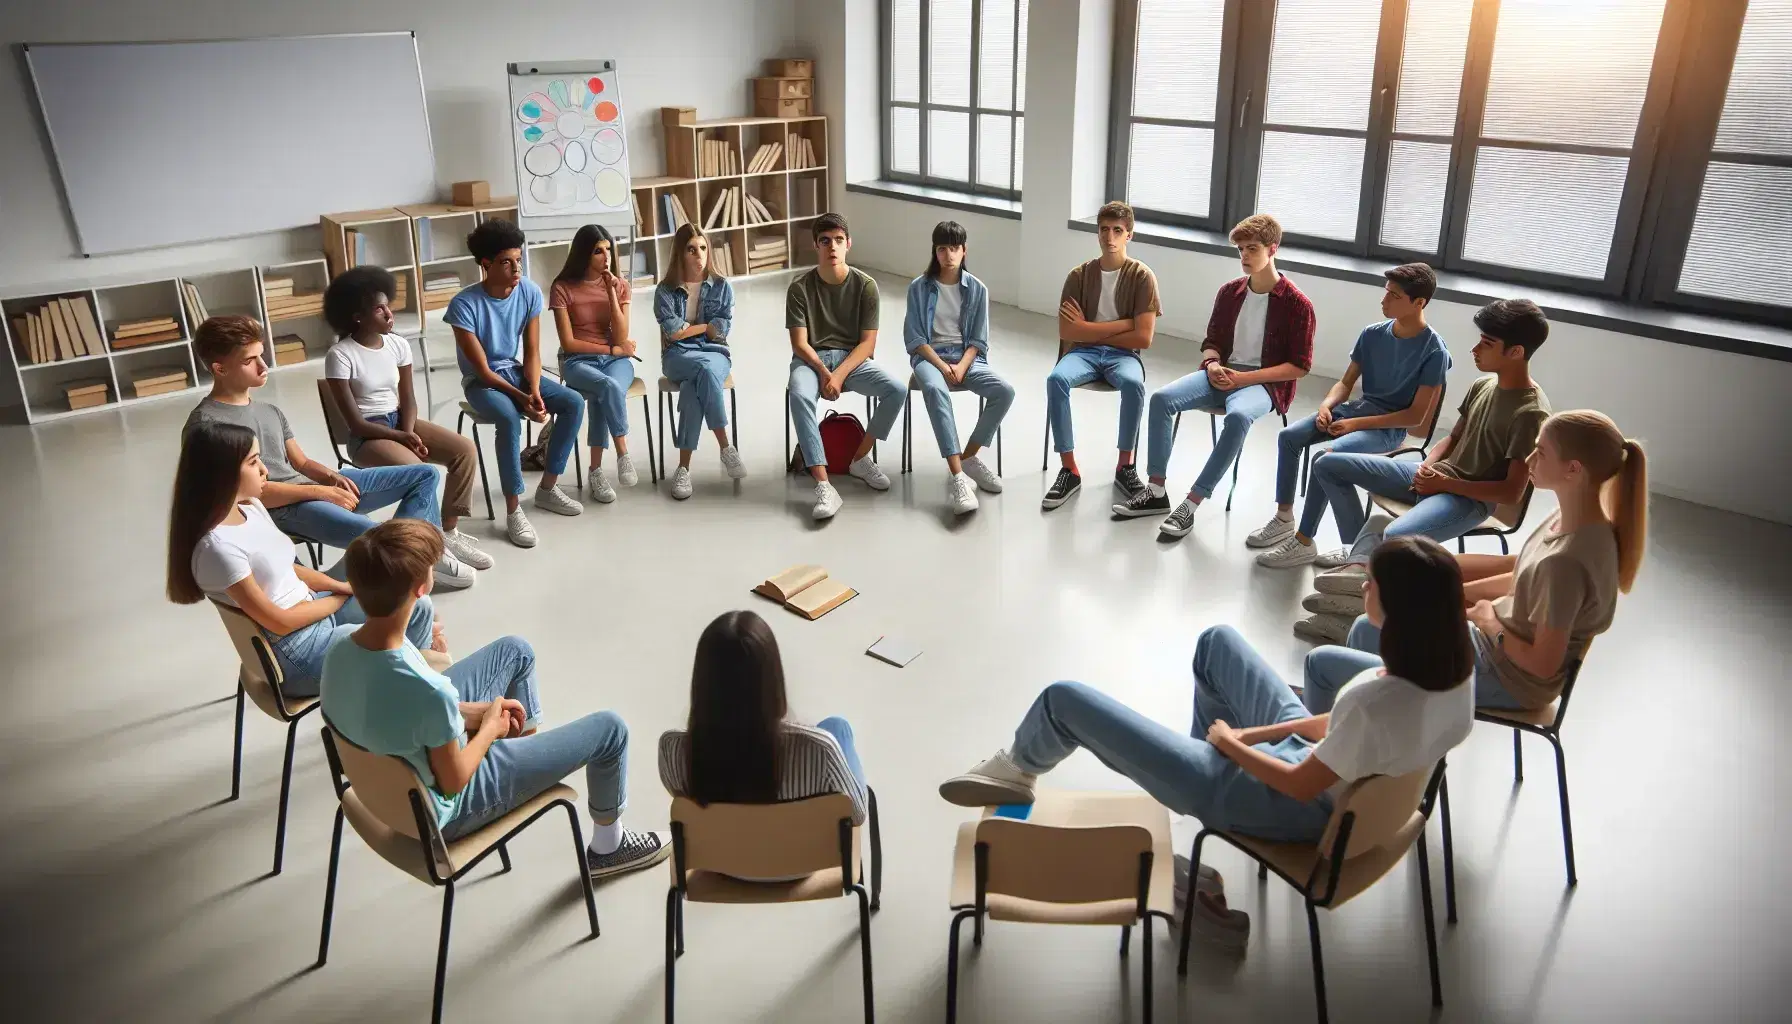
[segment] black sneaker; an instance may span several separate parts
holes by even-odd
[[[1155,515],[1161,515],[1169,512],[1171,505],[1167,494],[1155,495],[1148,486],[1124,502],[1112,504],[1111,511],[1116,518],[1134,518]]]
[[[1061,468],[1051,487],[1042,500],[1042,509],[1053,509],[1063,504],[1081,488],[1081,476],[1067,468]]]
[[[672,851],[670,840],[659,833],[624,829],[620,845],[612,854],[599,856],[586,849],[591,879],[597,880],[650,867],[665,860]]]
[[[1140,478],[1136,469],[1136,464],[1129,463],[1116,468],[1114,480],[1114,485],[1130,499],[1146,489],[1144,482]]]
[[[1168,538],[1180,538],[1186,536],[1192,529],[1197,505],[1185,498],[1160,525],[1160,536]]]

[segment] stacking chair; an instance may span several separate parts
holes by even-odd
[[[1191,872],[1201,863],[1201,847],[1209,836],[1224,840],[1258,862],[1261,872],[1273,871],[1303,896],[1308,920],[1319,1021],[1324,1024],[1328,1017],[1317,909],[1334,910],[1372,886],[1404,858],[1409,847],[1417,850],[1433,1006],[1442,1005],[1429,867],[1423,832],[1445,772],[1441,763],[1400,777],[1374,776],[1352,782],[1335,805],[1329,823],[1318,843],[1274,842],[1206,827],[1197,835],[1191,855]],[[1191,885],[1184,901],[1178,971],[1186,976],[1196,887]]]
[[[1153,1010],[1152,915],[1173,923],[1173,866],[1169,813],[1148,794],[1122,792],[1072,792],[1040,790],[1022,819],[1003,816],[997,808],[986,808],[982,819],[959,826],[949,904],[955,913],[950,927],[947,981],[947,1022],[956,1021],[960,924],[973,918],[973,944],[981,946],[985,919],[1033,923],[1119,926],[1122,930],[1121,956],[1128,954],[1134,923],[1143,923],[1143,1020],[1149,1024]]]
[[[1528,484],[1521,500],[1518,504],[1502,504],[1495,507],[1491,515],[1480,525],[1471,529],[1457,538],[1459,553],[1466,550],[1465,544],[1468,537],[1491,536],[1498,538],[1503,555],[1509,553],[1507,538],[1518,532],[1523,526],[1534,492],[1534,484]],[[1377,507],[1397,517],[1410,511],[1413,505],[1380,495],[1370,494],[1366,503],[1365,516],[1371,513],[1370,506]]]
[[[654,482],[667,477],[665,466],[666,449],[672,446],[678,429],[677,416],[677,403],[673,397],[680,394],[683,383],[661,375],[658,382],[658,418],[660,430],[659,459]],[[734,445],[738,450],[738,433],[739,419],[734,377],[729,373],[722,384],[729,394],[730,414],[730,424]],[[788,440],[788,408],[786,414],[786,435]],[[646,413],[646,399],[643,393],[644,417]],[[669,433],[667,425],[668,416],[671,422]]]
[[[331,390],[328,378],[318,378],[317,382],[320,404],[324,414],[328,436],[338,469],[353,464],[353,460],[347,455],[346,450],[351,434],[345,415],[338,406]]]
[[[788,386],[785,391],[784,417],[785,437],[784,448],[788,454],[787,463],[787,473],[794,473],[806,469],[801,464],[800,448],[793,446],[791,438],[792,424],[788,401],[789,391]],[[874,398],[868,394],[865,398],[866,415],[865,426],[869,430],[870,422],[874,414]],[[874,441],[871,456],[876,460],[879,444]],[[834,401],[844,402],[848,393],[843,391],[840,398]],[[818,404],[830,401],[826,399],[818,399]]]
[[[856,895],[859,908],[864,1010],[866,1024],[874,1020],[870,914],[880,907],[882,856],[876,796],[867,788],[871,845],[871,888],[866,890],[859,829],[851,825],[852,800],[844,794],[830,794],[775,804],[709,804],[706,808],[685,797],[673,797],[671,813],[673,844],[672,879],[666,902],[665,1021],[674,1021],[675,961],[684,952],[683,915],[685,902],[747,904],[794,903]],[[791,878],[781,882],[748,882],[741,878]]]
[[[490,492],[479,431],[480,426],[496,426],[494,422],[480,415],[469,402],[463,399],[459,404],[460,410],[456,424],[457,433],[464,432],[469,420],[472,424],[472,436],[475,446],[481,483],[489,518],[495,521],[495,513]],[[581,453],[579,440],[575,434],[571,461],[575,470],[575,477],[580,493],[584,490],[584,464]],[[533,443],[533,421],[524,418],[524,435],[520,442],[524,449]],[[557,421],[557,417],[549,416],[550,426]]]
[[[324,966],[328,954],[344,819],[378,855],[424,883],[443,889],[443,905],[432,1004],[432,1022],[441,1021],[451,920],[456,884],[495,850],[506,873],[512,868],[506,842],[557,807],[568,815],[592,938],[601,934],[579,821],[576,791],[564,784],[555,784],[495,821],[463,838],[445,841],[437,824],[434,803],[414,769],[400,757],[374,754],[345,739],[327,721],[321,733],[339,804],[334,823],[317,965]]]
[[[921,390],[918,376],[911,372],[908,384],[909,393],[905,400],[903,419],[903,444],[901,460],[901,471],[905,473],[911,472],[913,467],[913,435],[911,421],[914,394]],[[998,427],[996,442],[997,464],[997,476],[1003,474],[1002,461],[1003,457],[1002,428]],[[951,393],[962,393],[966,389],[961,385],[950,387]],[[987,400],[979,397],[979,416],[983,411]]]
[[[1420,454],[1422,458],[1428,455],[1447,394],[1447,379],[1439,388],[1428,416],[1418,425],[1408,429],[1407,445],[1387,454],[1391,459],[1406,454]],[[1309,446],[1302,451],[1300,494],[1304,496],[1307,490],[1311,464],[1315,451],[1315,446]],[[1330,449],[1321,449],[1321,453]],[[1412,443],[1416,438],[1417,444]]]
[[[1230,512],[1238,483],[1239,475],[1239,466],[1242,459],[1243,451],[1241,447],[1231,466],[1231,482],[1224,511]],[[1218,424],[1225,414],[1223,410],[1217,412],[1208,409],[1211,443],[1217,445],[1219,428]],[[1280,418],[1284,429],[1288,426],[1286,413],[1281,413]],[[1180,415],[1178,413],[1176,426],[1179,432]]]

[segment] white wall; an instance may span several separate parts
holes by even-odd
[[[1101,196],[1090,188],[1091,168],[1104,168],[1112,13],[1110,0],[1057,0],[1030,7],[1024,214],[1019,222],[860,193],[847,193],[841,202],[854,227],[854,258],[861,264],[902,274],[916,274],[925,264],[931,225],[948,217],[965,223],[971,235],[971,266],[990,286],[993,299],[1045,314],[1054,311],[1065,270],[1097,254],[1093,234],[1067,228],[1068,219],[1093,215]],[[1662,494],[1792,524],[1792,363],[1740,356],[1558,321],[1533,370],[1556,409],[1597,407],[1648,444],[1654,489]],[[1131,253],[1154,267],[1165,299],[1158,344],[1184,345],[1203,334],[1214,290],[1240,272],[1231,258],[1137,243]],[[1349,347],[1361,325],[1378,318],[1379,287],[1293,273],[1320,315],[1314,371],[1335,378],[1347,364]],[[1450,343],[1456,366],[1450,377],[1451,396],[1460,396],[1476,374],[1468,352],[1478,332],[1472,327],[1473,306],[1440,301],[1431,308],[1431,322]],[[845,0],[845,7],[870,6],[869,40],[841,35],[861,19],[807,19],[798,31],[820,53],[876,44],[875,0]],[[876,118],[851,118],[844,146],[875,145],[881,130]],[[866,75],[875,90],[876,61],[850,71]]]

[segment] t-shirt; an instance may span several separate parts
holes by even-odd
[[[786,305],[786,328],[808,328],[808,343],[815,349],[852,349],[858,345],[861,332],[878,329],[879,323],[879,292],[875,279],[858,268],[848,268],[846,279],[840,285],[829,285],[821,279],[819,269],[810,270],[793,281],[787,290]]]
[[[1116,269],[1111,271],[1103,269],[1100,273],[1100,290],[1095,312],[1094,322],[1113,322],[1121,319],[1117,306],[1116,299],[1120,270]]]
[[[930,343],[934,347],[963,345],[963,288],[958,285],[945,285],[935,281],[934,285],[937,294]]]
[[[278,483],[310,482],[294,469],[286,456],[286,442],[295,436],[282,411],[274,404],[251,400],[248,404],[240,406],[223,403],[208,396],[194,407],[183,428],[183,438],[200,422],[228,423],[249,428],[257,434],[261,458],[268,471],[270,481]]]
[[[1388,320],[1363,328],[1349,357],[1359,367],[1363,399],[1379,413],[1400,412],[1410,407],[1419,388],[1425,386],[1441,386],[1452,363],[1445,341],[1428,325],[1412,338],[1399,338],[1394,332],[1394,320]]]
[[[1246,284],[1244,300],[1234,324],[1233,341],[1228,366],[1261,367],[1269,305],[1270,292],[1259,293]]]
[[[232,585],[252,576],[272,604],[284,610],[311,598],[311,591],[295,572],[295,544],[277,527],[262,502],[253,499],[237,506],[244,516],[244,522],[236,525],[220,524],[202,537],[194,549],[191,566],[195,579],[208,598],[233,607],[238,607],[226,592]]]
[[[1549,677],[1534,676],[1514,663],[1501,647],[1474,629],[1475,640],[1495,669],[1502,689],[1528,708],[1542,708],[1559,696],[1566,679],[1567,662],[1582,658],[1592,638],[1610,628],[1618,598],[1619,558],[1616,533],[1607,523],[1593,523],[1567,534],[1558,533],[1560,514],[1558,510],[1528,537],[1517,558],[1512,593],[1494,602],[1494,611],[1507,631],[1526,642],[1533,641],[1537,623],[1568,632],[1569,641],[1563,667]]]
[[[447,824],[460,804],[460,793],[449,797],[438,790],[428,759],[428,750],[463,738],[466,726],[459,709],[459,693],[448,678],[430,668],[416,647],[406,639],[398,649],[375,651],[362,648],[350,635],[360,627],[347,623],[336,628],[323,663],[320,696],[325,717],[346,739],[375,754],[400,756],[413,766],[428,788],[436,807],[438,824]]]
[[[407,340],[398,334],[385,334],[380,348],[370,348],[349,337],[332,344],[325,357],[325,378],[348,380],[360,416],[369,419],[384,416],[398,410],[400,402],[398,388],[400,367],[412,365],[413,357]]]
[[[601,280],[589,280],[572,283],[557,280],[552,285],[549,295],[549,308],[554,309],[567,308],[574,339],[595,344],[614,344],[626,339],[610,339],[609,334],[612,315],[608,290]],[[621,304],[628,305],[631,301],[631,291],[626,279],[618,278],[617,294]]]
[[[1474,722],[1474,686],[1467,680],[1445,691],[1429,691],[1380,669],[1367,669],[1342,687],[1330,713],[1328,731],[1312,753],[1340,778],[1327,792],[1336,803],[1349,783],[1372,775],[1401,776],[1432,766],[1470,735]]]
[[[1474,382],[1459,408],[1460,418],[1450,450],[1437,467],[1461,479],[1471,481],[1501,480],[1506,478],[1508,461],[1526,459],[1534,448],[1543,423],[1549,415],[1549,404],[1541,388],[1534,386],[1508,390],[1498,387],[1497,376],[1489,375]]]
[[[544,307],[544,297],[538,286],[525,276],[507,297],[499,299],[488,294],[479,282],[459,291],[449,305],[443,320],[451,326],[463,329],[475,335],[484,351],[489,368],[495,371],[514,367],[520,364],[521,336],[527,325],[541,315]],[[457,348],[457,359],[462,375],[470,376],[473,371]]]

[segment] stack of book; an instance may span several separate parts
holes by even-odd
[[[183,368],[150,369],[136,372],[132,378],[132,386],[136,398],[143,398],[183,390],[188,386],[187,371]]]
[[[699,177],[715,177],[740,174],[739,156],[733,145],[725,139],[711,138],[703,138],[698,140],[700,145],[699,160]]]
[[[277,367],[305,362],[307,356],[303,339],[296,335],[289,334],[274,337],[273,344],[275,356],[274,362]]]
[[[12,331],[21,364],[37,364],[103,354],[106,348],[87,295],[52,298],[36,309],[27,311],[12,320]]]
[[[704,225],[705,230],[739,226],[739,187],[730,187],[715,193],[711,209],[706,218]]]
[[[776,169],[784,148],[782,143],[773,142],[762,144],[758,147],[752,159],[747,165],[747,173],[752,174],[769,172]]]
[[[787,136],[786,150],[788,154],[787,166],[792,170],[811,169],[819,166],[811,139],[793,132]]]
[[[642,204],[643,200],[649,194],[637,191],[632,196],[632,203],[634,214],[634,229],[637,236],[647,233],[645,225],[646,221]]]
[[[270,322],[318,315],[322,312],[323,295],[322,291],[302,292],[295,291],[293,278],[289,277],[266,277],[263,283],[264,298]]]
[[[114,351],[176,340],[183,337],[184,332],[175,317],[167,316],[120,322],[114,327],[111,346]]]
[[[665,226],[665,233],[672,234],[689,222],[689,218],[679,197],[670,193],[660,196],[661,216],[662,222]]]
[[[71,411],[106,404],[109,399],[109,384],[103,379],[85,379],[69,382],[62,386]]]
[[[725,244],[714,246],[711,251],[711,269],[716,273],[724,277],[730,277],[735,275],[735,270],[733,265],[732,246]]]
[[[780,218],[774,216],[770,209],[757,197],[747,193],[744,198],[746,221],[749,225],[760,224],[767,224],[779,222]]]
[[[204,322],[209,316],[207,308],[196,286],[191,281],[180,281],[180,287],[189,322],[196,326]]]
[[[427,311],[446,307],[462,287],[459,275],[451,271],[431,273],[424,278],[423,309]]]
[[[405,309],[408,304],[408,274],[400,272],[394,275],[395,284],[394,293],[388,297],[388,304],[390,309],[395,312]]]
[[[818,206],[819,198],[817,180],[813,175],[801,178],[793,179],[790,184],[792,201],[793,217],[809,217],[818,215],[821,211]]]
[[[788,248],[786,240],[782,238],[770,238],[754,241],[751,245],[748,256],[748,272],[752,273],[783,268],[788,254]]]

